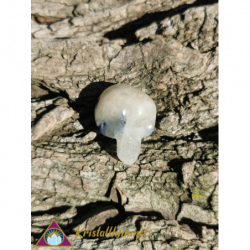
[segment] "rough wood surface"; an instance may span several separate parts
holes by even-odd
[[[119,250],[138,249],[218,249],[218,5],[217,1],[143,0],[94,0],[90,1],[78,0],[32,0],[32,85],[31,108],[32,132],[32,242],[34,245],[53,219],[57,221],[71,241],[75,248],[68,249],[115,249]],[[116,141],[100,135],[94,121],[94,108],[100,94],[108,87],[117,83],[128,84],[145,92],[155,101],[157,108],[157,118],[156,127],[152,135],[143,139],[141,153],[135,164],[128,166],[119,161],[116,155]],[[144,230],[148,227],[147,237],[74,239],[78,226],[93,229],[99,227],[115,226],[128,230]]]

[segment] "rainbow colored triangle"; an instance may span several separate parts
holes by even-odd
[[[73,246],[66,236],[63,231],[54,219],[51,224],[49,226],[45,231],[40,239],[35,246],[38,247],[73,247]],[[58,235],[58,233],[61,235],[59,239],[60,244],[49,244],[52,242],[48,241],[52,239],[51,238],[47,236],[50,231],[52,235],[54,230]],[[53,237],[56,237],[56,234],[54,234],[55,236]],[[61,243],[60,241],[61,239]],[[56,239],[57,241],[57,238]]]

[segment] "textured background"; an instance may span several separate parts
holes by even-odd
[[[141,0],[47,0],[32,0],[32,82],[31,91],[32,149],[32,244],[36,243],[50,223],[55,218],[76,249],[114,249],[118,250],[151,249],[218,249],[218,5],[217,1]],[[128,166],[119,161],[116,155],[116,141],[103,136],[99,133],[94,121],[94,108],[100,94],[108,87],[117,83],[127,84],[139,89],[151,96],[157,105],[157,118],[156,127],[152,135],[143,139],[140,157],[135,164]],[[147,237],[135,238],[73,239],[78,226],[93,229],[99,227],[116,226],[120,229],[129,231],[148,229]]]

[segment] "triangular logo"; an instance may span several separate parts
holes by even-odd
[[[56,222],[54,219],[35,246],[38,247],[73,247],[73,246],[66,236],[63,231],[60,227]]]

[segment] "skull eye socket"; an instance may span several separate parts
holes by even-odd
[[[106,121],[104,121],[100,123],[99,127],[102,128],[103,128],[107,125]]]
[[[127,121],[122,121],[122,125],[125,126],[126,122]]]
[[[126,117],[123,115],[121,119],[122,126],[124,127],[126,123]]]

